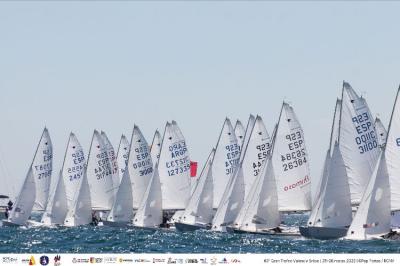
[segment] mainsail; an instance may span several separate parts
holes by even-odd
[[[52,196],[49,201],[45,211],[41,219],[42,223],[47,225],[56,224],[63,224],[68,210],[66,194],[65,188],[64,181],[62,177],[62,171],[60,171],[56,187]]]
[[[158,227],[163,222],[162,209],[163,200],[162,197],[160,178],[158,170],[158,164],[156,163],[154,167],[154,171],[152,175],[139,207],[137,211],[133,220],[133,225],[140,227],[151,227],[149,228]]]
[[[33,172],[32,167],[30,167],[22,187],[8,219],[8,222],[19,225],[25,225],[26,221],[30,216],[32,211],[36,196],[35,179]]]
[[[88,172],[84,168],[84,172],[80,184],[80,186],[74,199],[72,207],[68,209],[68,212],[65,219],[64,224],[66,226],[77,226],[89,224],[91,221],[91,201],[88,181],[86,173]]]
[[[101,136],[104,143],[108,158],[110,166],[111,166],[111,171],[113,187],[114,195],[117,191],[119,186],[120,180],[118,168],[118,160],[113,146],[107,136],[105,132],[101,131]]]
[[[284,102],[282,107],[277,129],[272,158],[273,166],[275,173],[275,178],[277,183],[279,206],[279,211],[302,211],[311,209],[311,193],[310,176],[308,162],[308,156],[305,144],[304,133],[292,107],[288,103]]]
[[[43,132],[35,154],[32,164],[32,172],[35,179],[36,195],[33,210],[38,211],[44,211],[46,208],[49,195],[52,171],[53,151],[52,144],[48,130],[45,128]]]
[[[114,191],[112,175],[112,167],[108,155],[107,147],[103,140],[103,138],[96,129],[93,134],[92,140],[88,157],[87,170],[87,177],[89,185],[90,190],[91,206],[94,210],[98,210],[105,211],[110,210],[114,201]]]
[[[130,151],[128,163],[128,169],[131,181],[133,198],[133,209],[138,209],[140,203],[147,188],[152,175],[153,175],[153,167],[149,147],[147,142],[145,138],[140,130],[138,126],[134,125],[134,128],[132,134]]]
[[[359,97],[349,84],[345,82],[343,82],[342,105],[340,120],[339,143],[347,171],[347,175],[349,180],[352,204],[355,205],[359,204],[367,185],[376,164],[379,153],[377,136],[375,130],[373,119],[365,99]]]
[[[225,190],[227,187],[228,183],[238,164],[240,155],[240,148],[237,142],[235,135],[234,130],[229,119],[226,118],[223,125],[217,144],[212,166],[214,194],[213,198],[214,198],[213,208],[218,208]]]
[[[198,182],[195,188],[192,196],[182,216],[181,222],[192,224],[200,223],[201,224],[207,224],[211,223],[212,219],[213,211],[212,204],[213,206],[213,186],[212,163],[215,152],[215,149],[213,149],[210,154],[199,177]]]
[[[247,145],[242,148],[243,156],[241,156],[243,161],[244,186],[245,192],[245,198],[246,198],[254,181],[259,174],[262,168],[264,161],[270,153],[271,149],[271,140],[269,135],[263,122],[261,117],[257,116],[254,123],[253,127],[250,132],[250,136]]]
[[[186,206],[190,197],[190,161],[188,151],[185,140],[176,123],[169,123],[167,122],[162,142],[158,167],[161,184],[162,196],[162,206],[164,210],[170,210],[185,209]]]
[[[121,138],[119,145],[117,154],[118,174],[118,187],[122,180],[126,166],[128,165],[128,161],[130,148],[130,144],[128,140],[125,135],[122,135]]]
[[[68,210],[74,206],[75,202],[76,195],[81,187],[81,180],[83,177],[85,169],[85,158],[83,150],[78,140],[74,134],[70,132],[70,135],[67,146],[66,150],[63,164],[62,169],[62,177],[64,182],[66,194]]]

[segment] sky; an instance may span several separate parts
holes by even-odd
[[[48,127],[54,147],[54,174],[60,169],[69,133],[74,131],[87,154],[94,129],[105,130],[116,149],[121,134],[131,135],[134,123],[138,125],[150,144],[155,129],[163,130],[166,120],[176,120],[185,136],[192,160],[204,163],[211,149],[216,144],[225,116],[233,121],[240,119],[245,126],[249,113],[261,115],[270,133],[277,121],[282,101],[287,101],[293,106],[303,127],[310,159],[311,177],[316,181],[320,176],[323,161],[329,140],[329,135],[336,98],[340,96],[343,80],[348,81],[357,92],[366,98],[373,114],[380,116],[384,123],[388,124],[395,95],[400,82],[400,51],[399,18],[400,2],[333,2],[207,1],[152,1],[148,2],[124,1],[116,2],[98,1],[60,1],[54,2],[0,1],[0,176],[3,187],[5,174],[18,190],[28,170],[44,126]]]

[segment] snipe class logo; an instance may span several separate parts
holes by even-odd
[[[41,256],[40,259],[40,264],[44,266],[48,265],[49,263],[49,257],[47,256]]]

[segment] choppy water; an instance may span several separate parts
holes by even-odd
[[[83,226],[74,228],[22,228],[0,227],[0,253],[70,253],[74,252],[85,253],[400,253],[400,242],[384,240],[358,241],[341,240],[329,241],[310,240],[299,237],[280,237],[272,236],[217,233],[202,230],[189,233],[183,233],[172,231],[155,231],[125,228]],[[284,217],[287,225],[295,225],[304,224],[307,217],[303,215],[295,214]]]

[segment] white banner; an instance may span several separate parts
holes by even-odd
[[[208,265],[219,265],[223,264],[238,265],[265,265],[333,265],[399,265],[400,261],[400,254],[0,254],[0,265],[53,265],[57,266],[66,265],[108,265],[112,264],[123,265],[166,265],[175,264]]]

